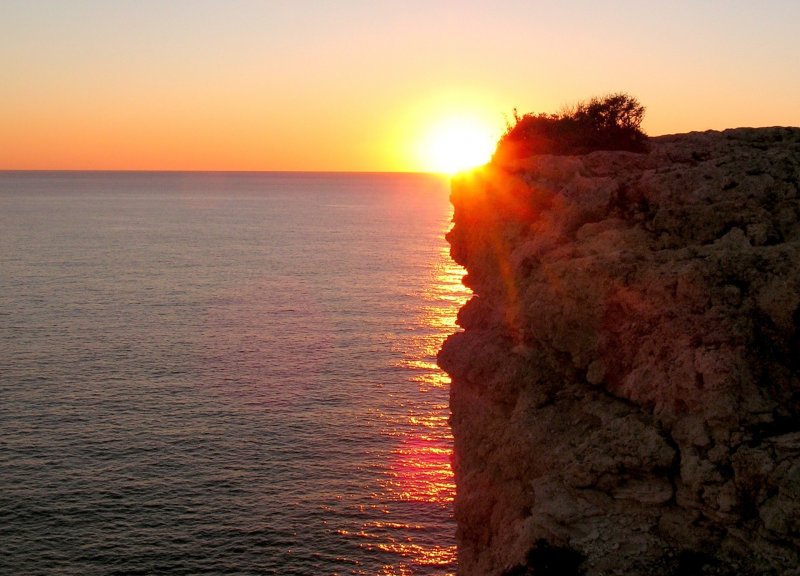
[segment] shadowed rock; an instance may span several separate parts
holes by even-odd
[[[800,128],[730,130],[653,138],[650,153],[596,152],[582,156],[535,156],[465,175],[453,182],[454,227],[449,236],[453,258],[467,268],[466,284],[476,293],[458,315],[463,331],[447,339],[438,362],[453,378],[451,397],[460,575],[550,574],[534,564],[537,550],[576,562],[573,572],[587,575],[800,574],[800,178]]]

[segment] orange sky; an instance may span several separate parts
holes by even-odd
[[[637,97],[648,109],[643,128],[651,134],[741,126],[800,125],[800,37],[794,28],[800,20],[800,1],[613,2],[457,1],[297,0],[292,2],[231,0],[33,2],[5,1],[0,28],[0,70],[4,71],[0,102],[0,169],[337,170],[430,170],[419,150],[426,128],[447,116],[473,117],[499,134],[512,110],[544,112],[587,97],[621,89]]]

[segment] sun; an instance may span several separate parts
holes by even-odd
[[[420,153],[421,161],[427,170],[451,175],[461,171],[470,169],[485,164],[490,160],[496,144],[497,136],[488,125],[475,118],[463,117],[448,117],[431,124],[420,145]]]

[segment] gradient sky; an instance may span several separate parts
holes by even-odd
[[[572,102],[612,91],[628,91],[648,107],[643,128],[651,135],[742,126],[800,125],[800,0],[583,1],[291,0],[82,0],[56,1],[4,0],[0,9],[0,169],[354,170],[425,170],[416,148],[427,126],[450,114],[476,116],[501,131],[514,106],[521,111],[550,112]]]

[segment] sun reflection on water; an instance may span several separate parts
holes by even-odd
[[[449,377],[437,365],[436,356],[445,338],[457,330],[456,315],[471,293],[461,284],[465,271],[451,260],[447,246],[442,242],[441,249],[432,255],[434,263],[419,295],[426,304],[411,317],[404,319],[406,330],[393,346],[400,358],[395,367],[406,373],[406,382],[417,389],[413,393],[389,394],[386,409],[372,415],[382,423],[382,434],[394,443],[385,466],[380,470],[378,483],[370,499],[369,510],[361,510],[365,517],[357,529],[340,529],[338,534],[358,543],[359,547],[388,560],[377,574],[396,576],[424,573],[451,576],[455,572],[456,554],[452,524],[440,525],[438,534],[430,529],[430,518],[452,518],[452,504],[455,492],[451,461],[453,441],[449,425]]]
[[[452,440],[449,424],[448,388],[451,380],[436,364],[436,355],[446,337],[457,329],[456,313],[469,297],[469,291],[461,284],[465,271],[450,259],[447,247],[442,247],[432,274],[424,289],[423,298],[428,304],[420,312],[403,344],[403,357],[398,367],[410,372],[407,381],[416,385],[424,400],[411,406],[400,419],[386,418],[385,434],[395,437],[397,442],[380,486],[382,500],[413,507],[425,514],[425,508],[444,510],[451,514],[455,488],[451,466]],[[415,530],[412,523],[393,522],[374,521],[363,525],[360,536],[367,548],[391,553],[405,559],[403,563],[384,567],[382,574],[398,576],[413,573],[413,566],[438,566],[451,571],[455,565],[456,545],[441,545],[423,538],[396,538],[391,535]]]

